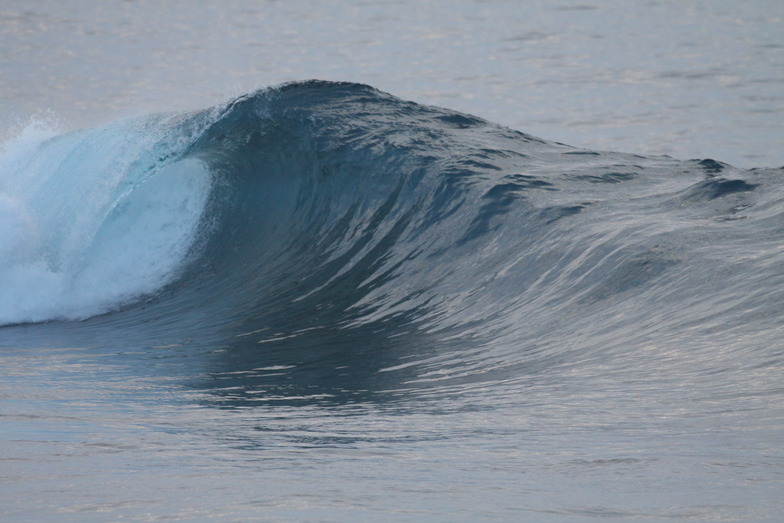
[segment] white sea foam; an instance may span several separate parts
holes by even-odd
[[[0,325],[61,319],[82,319],[111,310],[160,289],[175,277],[198,234],[198,228],[211,187],[210,175],[205,165],[196,160],[165,161],[156,138],[155,120],[128,120],[97,129],[55,137],[37,122],[4,144],[0,156]]]

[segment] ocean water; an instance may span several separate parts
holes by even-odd
[[[784,39],[779,35],[784,8],[779,2],[465,1],[455,2],[37,2],[4,1],[0,13],[0,113],[4,138],[0,152],[0,519],[10,521],[777,521],[784,517],[784,211]]]

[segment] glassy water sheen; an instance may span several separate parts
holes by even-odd
[[[138,2],[67,5],[5,2],[1,16],[0,107],[7,122],[0,167],[0,519],[11,521],[444,521],[467,520],[542,521],[778,521],[784,514],[784,313],[784,170],[782,165],[782,9],[777,2],[553,2],[228,2],[224,5]],[[48,108],[62,123],[38,115]]]

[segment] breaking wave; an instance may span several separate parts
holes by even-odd
[[[469,115],[404,101],[364,85],[312,81],[259,91],[207,111],[121,120],[100,128],[53,136],[35,125],[3,145],[0,169],[0,325],[81,319],[80,328],[142,325],[145,333],[216,340],[225,345],[259,348],[273,345],[330,347],[336,354],[348,346],[372,359],[376,371],[402,371],[417,362],[416,380],[455,380],[478,375],[502,377],[521,363],[530,369],[555,361],[583,361],[598,351],[623,354],[631,347],[709,348],[716,339],[750,350],[776,340],[782,329],[784,294],[784,190],[781,169],[740,170],[711,159],[689,161],[578,149],[514,131]],[[382,357],[382,346],[417,346],[402,357]],[[724,350],[704,365],[717,368],[727,364]]]

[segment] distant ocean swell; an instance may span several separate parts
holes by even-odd
[[[767,351],[761,359],[779,358],[784,314],[784,189],[781,169],[738,170],[712,159],[681,161],[583,150],[529,136],[468,115],[404,101],[364,85],[311,81],[260,91],[207,111],[118,121],[100,128],[51,137],[32,128],[4,145],[0,166],[0,325],[76,320],[79,330],[123,329],[151,340],[201,339],[206,343],[261,351],[286,345],[301,351],[347,351],[364,354],[375,370],[404,371],[416,362],[417,372],[408,378],[420,381],[500,379],[525,365],[528,370],[571,359],[577,363],[601,353],[623,359],[640,350],[658,351],[660,362],[666,360],[664,346],[692,352],[706,372],[741,363],[755,350]],[[408,346],[404,357],[392,349],[384,356],[384,346]]]

